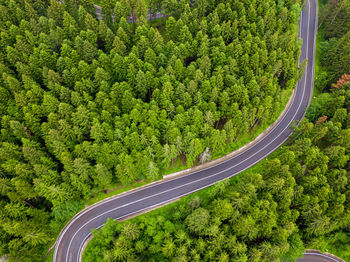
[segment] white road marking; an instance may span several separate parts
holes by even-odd
[[[124,207],[144,200],[155,196],[163,194],[194,183],[216,176],[233,168],[243,163],[260,152],[265,148],[275,141],[275,140],[280,137],[276,137],[276,138],[259,150],[250,156],[246,159],[239,163],[226,169],[214,174],[179,186],[148,196],[144,198],[139,199],[109,210],[91,219],[78,229],[71,239],[68,248],[67,253],[69,253],[69,250],[74,238],[79,231],[85,226],[89,223],[97,218],[102,216],[110,212],[112,212]],[[294,121],[294,118],[299,111],[301,104],[302,104],[305,92],[305,88],[307,77],[307,73],[308,65],[305,70],[304,84],[303,93],[301,101],[301,103],[299,103],[298,108],[294,114],[292,119],[289,123],[283,130],[281,133],[282,135],[284,132],[289,126],[292,121]],[[310,9],[309,7],[308,24],[307,30],[306,53],[306,59],[308,56],[309,29],[310,15]],[[135,213],[139,212],[146,209],[151,208],[149,207],[146,208],[141,210],[136,211]],[[197,189],[192,192],[197,191],[201,189]],[[169,201],[173,199],[171,199],[166,201],[165,202]],[[184,196],[182,195],[180,196],[176,196],[179,197]],[[125,216],[129,216],[131,214],[129,214]],[[190,193],[186,193],[186,195],[188,194]],[[118,218],[119,219],[123,217]],[[241,172],[244,170],[240,171]],[[204,186],[207,187],[209,186]],[[160,204],[155,204],[158,205]]]
[[[339,260],[329,256],[323,254],[311,252],[307,252],[303,254],[306,255],[315,255],[327,258],[328,259],[332,260],[336,262],[340,262]]]
[[[243,163],[258,153],[269,145],[279,137],[277,137],[266,145],[263,148],[256,152],[248,158],[235,165],[228,168],[220,172],[204,178],[170,189],[147,197],[136,201],[131,202],[111,210],[109,210],[90,220],[81,227],[78,230],[74,235],[71,240],[68,248],[67,253],[68,254],[72,242],[77,233],[87,224],[93,220],[105,214],[126,206],[143,200],[157,195],[165,193],[178,188],[183,187],[188,185],[202,180],[207,179],[220,174]],[[305,91],[305,87],[307,76],[307,71],[308,67],[306,67],[304,78],[304,82],[303,93],[301,101],[291,121],[289,122],[287,127],[282,130],[281,135],[289,126],[292,121],[294,121],[294,118],[299,111],[301,105],[304,97]],[[75,221],[81,216],[87,212],[84,212],[78,216],[73,220],[72,220],[70,224],[63,232],[56,246],[54,257],[54,262],[57,254],[57,248],[59,245],[65,232],[66,232],[73,223]],[[307,13],[309,13],[308,22],[307,32],[306,53],[306,59],[308,55],[309,28],[310,16],[310,7]],[[221,163],[201,170],[181,177],[180,178],[188,176],[216,166],[226,162],[233,159],[232,158],[221,162]],[[124,195],[119,197],[118,197],[102,203],[100,204],[104,204],[117,199],[128,195]],[[239,173],[247,169],[251,166],[260,161],[261,159],[258,160],[244,169],[238,172]],[[177,197],[176,198],[183,196],[202,189],[201,187],[200,189],[196,189],[192,191]],[[285,115],[279,122],[281,123],[291,108],[289,108]],[[139,212],[146,209],[150,208],[153,206],[134,212],[135,213]],[[268,133],[271,133],[279,124],[278,124]],[[240,155],[247,151],[243,151],[243,152],[239,154],[234,157],[235,158]],[[164,181],[159,183],[154,186],[164,183],[169,181]],[[207,187],[215,183],[215,182],[205,186],[203,188]],[[144,189],[141,190],[130,193],[130,194],[144,190]],[[268,153],[271,153],[279,147],[277,147],[272,151]],[[165,203],[173,199],[171,199],[164,202]],[[288,137],[283,140],[282,144]],[[264,140],[263,139],[257,143],[257,144]],[[153,205],[157,206],[161,203]],[[67,262],[68,257],[67,255],[66,260]],[[301,20],[302,18],[302,12],[301,14]],[[97,204],[94,208],[98,206]],[[125,216],[129,216],[129,214]],[[119,219],[123,217],[117,218]],[[236,173],[231,176],[236,174]]]

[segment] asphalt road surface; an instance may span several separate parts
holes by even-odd
[[[56,262],[75,262],[79,261],[79,253],[84,243],[90,235],[91,229],[101,227],[105,222],[107,218],[120,219],[180,197],[212,185],[216,182],[235,175],[247,169],[266,157],[275,150],[288,138],[291,133],[290,125],[296,120],[300,120],[303,118],[312,96],[314,76],[315,41],[317,26],[317,0],[310,0],[306,2],[301,15],[300,31],[300,35],[303,40],[303,44],[301,52],[300,63],[307,58],[308,62],[303,78],[298,83],[296,87],[294,99],[285,115],[275,127],[258,142],[256,144],[230,159],[208,168],[180,177],[158,183],[103,202],[85,211],[70,221],[57,240],[53,261]]]
[[[149,12],[148,11],[147,20],[149,20],[159,18],[166,17],[166,15],[159,12],[154,13],[152,14]],[[102,10],[100,6],[96,5],[94,5],[97,18],[100,20],[103,18],[102,14]],[[132,17],[129,17],[128,20],[128,22],[133,22]],[[112,19],[114,22],[114,15],[112,15]]]
[[[101,7],[97,5],[94,5],[96,12],[97,17],[100,21],[102,18],[102,16]]]
[[[312,253],[307,253],[303,255],[303,258],[300,258],[296,261],[299,262],[338,262],[340,261],[336,259],[325,255],[324,254]]]

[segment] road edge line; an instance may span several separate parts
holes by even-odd
[[[53,245],[49,249],[44,258],[48,257],[51,252],[56,248],[56,245],[61,235],[70,224],[72,220],[73,220],[84,212],[96,206],[112,199],[117,198],[124,195],[162,182],[176,178],[213,166],[232,158],[243,151],[248,149],[263,139],[265,135],[269,133],[269,131],[275,127],[286,114],[294,99],[296,91],[296,86],[292,91],[291,95],[284,109],[277,119],[268,127],[261,133],[252,141],[230,153],[224,156],[194,167],[163,176],[163,179],[158,180],[130,190],[108,197],[82,209],[69,220],[62,229],[58,235]],[[299,35],[296,41],[300,40]],[[95,8],[101,6],[94,5]],[[178,200],[176,198],[174,202]],[[312,95],[310,99],[312,99]]]
[[[81,210],[76,214],[67,222],[58,235],[54,244],[51,246],[46,255],[46,257],[53,251],[61,234],[66,228],[70,223],[73,220],[82,213],[90,209],[95,207],[95,205],[103,203],[110,200],[141,189],[160,183],[164,181],[169,180],[197,171],[207,168],[227,160],[231,158],[245,150],[251,147],[261,140],[273,127],[275,127],[284,116],[290,107],[295,96],[295,88],[294,88],[288,101],[284,109],[277,119],[268,127],[261,133],[252,141],[232,152],[224,156],[206,163],[168,175],[164,175],[162,179],[149,183],[139,187],[134,188],[124,192],[108,197],[93,204]]]
[[[164,206],[166,206],[175,202],[179,201],[181,198],[182,197],[177,197],[179,198],[176,198],[152,207],[133,214],[129,216],[125,217],[124,217],[121,219],[114,219],[120,222],[121,222],[134,218],[138,216],[152,211]],[[83,254],[89,242],[93,239],[93,235],[91,234],[84,242],[79,254],[79,261],[77,262],[82,262]]]
[[[335,260],[339,262],[346,262],[346,261],[340,258],[333,254],[327,252],[323,252],[319,250],[313,249],[306,249],[305,253],[304,251],[304,256],[305,254],[316,255],[325,256]]]
[[[173,173],[168,175],[164,175],[162,180],[168,180],[182,176],[191,173],[196,172],[201,170],[218,164],[232,158],[243,151],[244,151],[255,145],[257,143],[279,123],[286,113],[291,105],[293,100],[294,100],[295,94],[295,87],[292,91],[291,95],[284,109],[277,119],[268,127],[261,133],[252,141],[237,149],[235,151],[231,152],[224,156],[210,161],[206,163],[190,168]]]

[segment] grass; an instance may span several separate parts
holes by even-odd
[[[102,200],[115,195],[125,192],[130,190],[144,185],[148,183],[146,180],[140,180],[129,186],[123,186],[119,184],[112,185],[111,187],[106,189],[100,190],[92,194],[90,199],[86,201],[87,206],[90,206]]]
[[[100,201],[112,196],[116,195],[147,184],[148,182],[144,180],[140,180],[129,186],[122,186],[119,184],[115,184],[108,188],[104,189],[96,189],[91,193],[91,197],[85,202],[85,207],[83,206],[79,211],[78,209],[77,213],[79,212],[88,206],[90,206]],[[54,238],[51,242],[47,244],[47,247],[45,253],[53,245],[57,238],[60,232],[56,232],[53,236]],[[45,262],[52,262],[53,260],[53,256],[54,250],[52,250],[49,255],[45,260]],[[61,230],[66,224],[67,223],[63,223]]]
[[[256,126],[251,132],[240,136],[238,140],[230,146],[226,152],[218,155],[212,156],[211,160],[213,160],[222,157],[252,141],[271,124],[276,121],[281,112],[283,111],[290,97],[292,90],[287,90],[283,100],[280,104],[279,110],[276,111],[274,117],[262,125]],[[90,206],[98,202],[107,198],[127,191],[144,185],[149,181],[141,180],[129,186],[122,186],[119,184],[115,184],[108,188],[103,189],[99,188],[94,190],[91,194],[91,197],[85,203],[86,206]],[[188,168],[182,161],[181,159],[177,159],[171,167],[161,170],[161,176],[180,171]],[[156,27],[166,42],[165,26],[167,17],[152,19],[152,27]],[[209,188],[206,188],[180,200],[180,202],[198,195],[198,196],[205,200],[208,196],[208,192]],[[172,207],[178,203],[177,202],[151,212],[159,212],[163,214],[164,210],[171,210]],[[249,172],[253,172],[253,170],[259,170],[259,164],[256,165],[241,173],[242,174]],[[53,257],[53,250],[45,261],[51,262]],[[230,179],[230,183],[233,183],[239,178],[236,176]],[[100,5],[100,0],[95,0],[94,4]],[[53,243],[53,242],[49,244],[47,250]],[[59,232],[58,232],[56,237],[58,237]]]
[[[346,242],[340,243],[341,241],[334,236],[330,236],[324,238],[320,241],[312,243],[306,248],[311,249],[315,249],[333,254],[345,260],[346,261],[350,261],[350,252],[348,248],[348,243],[350,240],[350,236],[346,237],[348,238]],[[316,46],[315,69],[315,77],[314,98],[320,95],[322,92],[316,84],[317,83],[317,79],[319,75],[326,71],[321,64],[321,59],[324,54],[321,45],[323,42],[328,41],[324,38],[323,31],[323,26],[318,28],[316,40]],[[328,0],[318,0],[319,10],[324,10]],[[320,23],[320,16],[319,21]],[[347,233],[342,233],[345,234]]]
[[[187,168],[181,159],[177,159],[169,168],[163,169],[161,173],[162,175],[162,176],[170,174],[183,170]]]
[[[209,200],[209,193],[212,187],[209,187],[196,192],[195,192],[188,196],[182,197],[180,200],[165,206],[141,215],[139,216],[154,216],[161,215],[169,219],[170,219],[173,213],[174,207],[189,202],[189,200],[197,196],[199,196],[204,206]],[[263,125],[257,126],[253,131],[251,135],[247,134],[241,137],[238,142],[234,144],[230,151],[237,149],[251,141],[271,124],[276,120],[285,107],[288,100],[289,100],[291,93],[290,89],[285,97],[284,95],[286,101],[283,101],[280,106],[279,110],[276,112],[275,119],[272,119]],[[244,174],[251,173],[260,173],[264,172],[262,162],[259,163],[240,173],[231,178],[230,179],[230,185],[235,184]],[[183,165],[181,160],[177,160],[171,167],[167,169],[162,172],[163,175],[168,174],[182,170],[188,167]],[[119,193],[118,189],[110,193],[106,194],[101,192],[92,198],[92,200],[88,203],[95,203],[105,198]],[[278,155],[278,150],[269,155],[273,157]],[[89,249],[93,247],[90,241],[87,246],[85,250]],[[122,187],[123,191],[128,190],[129,187]],[[221,155],[216,156],[216,158],[226,155],[226,153]],[[137,187],[137,184],[135,184],[129,189]],[[130,219],[130,221],[137,219],[137,217]],[[145,184],[147,182],[143,182],[138,186]],[[84,260],[84,253],[83,255],[83,262]]]
[[[262,125],[259,125],[254,128],[251,133],[247,133],[239,136],[239,137],[236,142],[231,144],[228,149],[224,153],[212,156],[210,160],[214,160],[216,159],[224,156],[231,152],[232,152],[247,144],[252,141],[259,135],[267,128],[276,121],[279,116],[285,108],[287,103],[288,102],[292,92],[292,90],[285,90],[285,92],[283,100],[280,104],[279,108],[275,113],[274,117],[273,117]],[[180,171],[189,168],[183,164],[180,160],[177,160],[172,166],[166,169],[161,170],[161,174],[164,175],[171,174],[171,173]]]
[[[337,232],[337,233],[323,238],[320,240],[309,244],[311,245],[307,248],[315,249],[319,250],[323,252],[327,252],[333,254],[342,259],[346,261],[350,261],[350,250],[349,248],[350,236],[348,233],[342,232]]]
[[[315,83],[317,83],[317,79],[321,72],[325,71],[321,64],[321,57],[323,56],[323,52],[321,48],[321,43],[325,41],[323,34],[323,28],[318,28],[318,30],[316,38],[316,43],[315,62]],[[315,85],[313,95],[316,96],[317,96],[322,92],[317,85]],[[319,9],[320,9],[326,4],[319,4]],[[323,2],[324,1],[319,1],[319,3]]]
[[[253,129],[251,134],[245,134],[241,136],[237,142],[232,145],[229,151],[219,155],[213,156],[211,160],[219,158],[243,146],[253,140],[270,125],[277,120],[278,116],[282,113],[290,97],[292,90],[287,90],[288,94],[284,96],[286,98],[282,102],[274,117],[269,121],[262,125],[260,125]],[[203,205],[208,200],[209,192],[211,187],[195,192],[188,196],[183,197],[178,201],[157,209],[145,214],[139,216],[154,216],[161,215],[168,218],[172,216],[172,212],[174,207],[181,204],[186,203],[191,199],[197,196],[201,198]],[[230,184],[234,184],[241,177],[248,173],[263,173],[263,166],[261,161],[259,163],[240,173],[230,179]],[[177,160],[172,166],[167,169],[162,170],[161,174],[164,175],[180,171],[188,167],[184,166],[181,160]],[[152,21],[152,26],[157,27],[160,33],[164,36],[165,22],[167,18],[162,18],[160,19],[156,19]],[[278,155],[279,150],[275,150],[270,156],[270,159]],[[86,246],[86,250],[92,248],[90,243]],[[129,220],[132,221],[138,218],[133,218]]]
[[[317,249],[323,252],[327,252],[335,255],[345,260],[346,261],[350,261],[350,252],[348,246],[350,239],[349,235],[346,242],[340,243],[335,243],[335,237],[329,236],[331,237],[325,238],[318,242],[312,243],[306,248],[313,249]],[[323,32],[323,26],[318,28],[316,40],[316,47],[315,70],[315,84],[317,79],[317,78],[321,73],[326,71],[321,64],[321,59],[324,54],[321,48],[321,43],[327,41],[324,37]],[[324,9],[328,1],[329,0],[318,0],[319,11]],[[316,84],[314,90],[314,97],[316,97],[322,93],[322,92]],[[320,23],[320,16],[319,21]]]
[[[189,200],[197,196],[200,197],[204,206],[208,199],[209,193],[211,188],[209,187],[196,192],[188,196],[183,197],[178,201],[145,214],[139,216],[154,216],[161,215],[167,218],[171,217],[173,211],[176,206],[188,203]],[[329,252],[350,262],[350,253],[346,247],[347,246],[334,245],[334,238],[330,237],[308,247],[309,248],[321,250],[323,252]],[[234,144],[230,150],[230,152],[237,149],[251,141],[277,119],[272,119],[264,125],[259,126],[253,130],[252,134],[246,134],[240,137],[237,143]],[[315,71],[315,81],[318,75],[325,70],[322,66],[320,60],[323,55],[322,50],[320,47],[320,43],[326,41],[323,35],[323,28],[319,28],[317,33],[316,44]],[[230,184],[234,184],[241,177],[248,173],[263,173],[263,163],[259,161],[259,163],[237,175],[230,179]],[[162,174],[164,175],[179,171],[188,168],[182,164],[182,160],[177,160],[170,168],[163,170]],[[163,36],[165,35],[165,24],[166,18],[162,18],[153,20],[152,26],[156,27]],[[327,3],[327,0],[319,0],[319,10],[322,10]],[[322,90],[315,86],[313,96],[316,97],[321,94]],[[286,103],[281,103],[280,109],[277,115],[279,115],[283,110],[287,101],[283,101]],[[268,157],[273,158],[279,154],[280,150],[277,150]],[[96,202],[103,199],[103,194],[95,198]],[[226,153],[212,157],[214,159],[224,156]],[[86,249],[91,248],[90,242]],[[138,218],[132,218],[131,221],[132,221]]]
[[[316,41],[315,64],[315,77],[313,93],[313,99],[312,99],[310,107],[314,108],[318,106],[318,99],[327,89],[327,83],[326,85],[327,78],[327,72],[326,68],[323,67],[321,61],[323,56],[326,51],[324,46],[327,46],[328,42],[324,37],[323,32],[323,26],[322,26],[318,28],[318,29],[316,37]],[[327,3],[327,0],[320,0],[318,1],[319,5],[319,10],[323,10]],[[319,23],[320,21],[320,15],[319,13]],[[309,116],[308,113],[307,116]]]
[[[320,47],[320,43],[325,40],[324,39],[322,33],[321,34],[320,29],[317,34],[316,41],[316,45],[315,64],[315,81],[317,80],[317,76],[323,71],[320,61],[320,59],[322,56],[322,51]],[[313,95],[316,96],[320,94],[321,92],[317,86],[318,85],[315,85]]]
[[[161,215],[169,219],[170,219],[173,213],[174,208],[178,205],[185,204],[189,202],[189,200],[197,196],[199,196],[204,206],[209,200],[209,193],[212,187],[209,187],[196,192],[195,192],[188,196],[183,197],[179,200],[175,202],[144,214],[139,216],[154,216]],[[276,113],[275,117],[276,119],[272,119],[263,125],[261,125],[254,129],[251,135],[247,134],[241,137],[238,142],[234,144],[231,151],[239,148],[247,143],[251,141],[271,124],[275,121],[280,114],[286,106],[287,100],[289,100],[291,94],[291,90],[286,92],[289,94],[283,97],[287,98],[281,104],[279,109]],[[229,179],[231,185],[235,184],[244,174],[251,173],[261,173],[264,171],[262,162],[259,163],[240,173]],[[177,160],[169,169],[164,170],[163,175],[168,174],[182,170],[187,167],[182,164],[181,160]],[[99,196],[94,197],[92,202],[96,202],[105,198],[112,195],[106,194],[105,195],[101,193]],[[270,156],[272,158],[279,154],[278,150],[273,152]],[[85,250],[89,249],[93,247],[90,241],[87,246]],[[216,158],[226,155],[226,154],[216,156]],[[137,219],[137,217],[130,219],[130,221]],[[117,190],[113,191],[116,195]],[[132,188],[136,188],[135,184]],[[83,262],[84,260],[84,253],[83,255]],[[147,184],[144,181],[143,184]],[[126,187],[122,189],[126,189]]]
[[[201,200],[201,206],[204,207],[208,205],[210,193],[212,187],[208,187],[197,191],[189,195],[182,197],[177,201],[161,207],[159,208],[132,218],[127,221],[133,222],[143,216],[148,217],[153,217],[162,216],[168,220],[171,220],[174,212],[179,206],[183,205],[187,205],[192,198],[199,197]],[[229,179],[230,186],[235,185],[240,178],[246,174],[257,173],[262,173],[264,170],[263,163],[259,161],[259,163]],[[90,249],[94,247],[90,241],[86,247],[85,251]],[[84,257],[87,252],[84,252],[82,261],[84,261]],[[127,222],[124,221],[120,223]]]
[[[223,156],[239,148],[253,140],[262,132],[276,120],[280,114],[284,109],[290,97],[292,90],[287,90],[283,100],[279,108],[276,112],[273,118],[269,121],[262,125],[257,126],[252,130],[251,134],[248,133],[241,136],[236,143],[232,144],[229,151],[219,155],[212,157],[212,160]],[[109,188],[103,189],[95,189],[92,193],[90,199],[86,201],[86,205],[89,206],[107,198],[127,191],[141,186],[147,184],[148,182],[144,180],[141,180],[129,186],[122,186],[119,184],[115,184]],[[168,168],[161,171],[161,176],[169,174],[183,170],[189,167],[186,167],[179,158],[172,166]],[[199,196],[202,200],[207,199],[209,187],[193,194],[183,199],[190,199],[194,196]],[[252,172],[256,172],[260,171],[260,164],[258,164],[241,173],[242,174]],[[231,184],[242,176],[235,176],[229,180]],[[53,250],[45,261],[52,262]],[[47,250],[52,246],[53,242],[47,245]],[[164,208],[167,208],[167,206],[158,209],[163,211],[158,212],[164,212]],[[177,202],[169,205],[169,207],[169,208],[176,204]],[[56,236],[56,238],[58,237],[59,231]],[[179,201],[187,201],[182,199]],[[276,152],[272,153],[276,155]],[[151,212],[157,212],[157,210]],[[64,226],[62,224],[62,229]],[[90,246],[88,244],[87,248]],[[81,210],[77,211],[80,212]]]
[[[45,260],[45,262],[53,262],[53,259],[54,251],[52,250],[49,255]]]

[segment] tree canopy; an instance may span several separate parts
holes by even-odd
[[[0,185],[0,254],[8,254],[12,260],[39,261],[46,244],[51,241],[64,221],[64,214],[70,215],[79,208],[78,199],[87,200],[94,188],[105,188],[116,183],[129,185],[139,179],[156,180],[163,170],[176,162],[191,166],[230,151],[238,138],[251,132],[254,127],[273,119],[298,79],[297,61],[299,56],[299,46],[297,42],[297,22],[301,1],[260,0],[256,1],[220,0],[183,1],[101,0],[101,20],[97,19],[96,11],[91,0],[0,0],[0,7]],[[154,19],[158,11],[167,17]]]
[[[280,261],[295,261],[310,247],[324,247],[326,243],[335,250],[340,250],[347,261],[350,257],[350,253],[348,248],[350,236],[350,179],[349,170],[350,148],[350,80],[333,88],[328,100],[324,105],[327,111],[308,112],[308,117],[315,119],[314,123],[306,119],[301,122],[285,146],[279,149],[276,156],[263,161],[256,168],[241,175],[236,180],[223,181],[210,188],[183,199],[171,205],[133,219],[127,223],[120,223],[115,220],[108,220],[101,230],[92,232],[94,236],[84,257],[85,261],[138,261],[139,259],[153,261]],[[123,236],[130,226],[131,222],[137,230],[137,238],[132,239]],[[339,99],[343,102],[334,105]]]
[[[344,74],[350,73],[350,33],[350,2],[347,0],[333,0],[328,2],[321,14],[320,19],[321,17],[320,29],[322,33],[322,40],[319,44],[319,49],[325,55],[322,55],[321,62],[322,70],[316,82],[316,86],[321,89],[328,87],[335,82]]]

